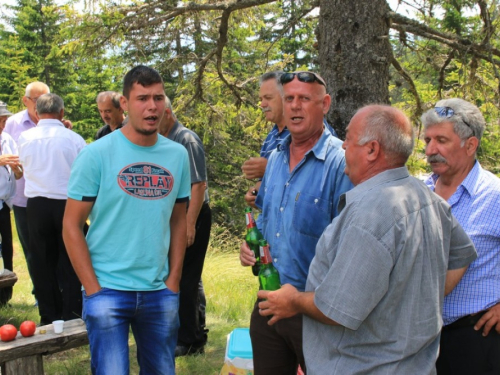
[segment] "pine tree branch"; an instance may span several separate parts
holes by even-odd
[[[222,15],[220,24],[219,29],[219,37],[217,43],[216,53],[217,61],[217,70],[219,77],[235,96],[237,100],[236,107],[238,107],[242,104],[243,100],[240,94],[235,85],[229,83],[225,77],[222,71],[222,54],[223,50],[226,45],[228,40],[227,36],[229,21],[232,10],[224,10]]]
[[[437,41],[454,49],[487,61],[493,64],[500,66],[500,60],[494,57],[500,57],[500,50],[491,46],[490,44],[482,44],[475,43],[469,39],[461,37],[455,34],[443,32],[432,28],[417,21],[393,12],[389,12],[387,15],[391,22],[391,28],[401,32],[410,33],[425,38]]]
[[[278,0],[242,0],[222,1],[214,3],[204,4],[193,2],[188,3],[182,6],[169,5],[166,1],[159,0],[138,6],[130,6],[118,8],[118,12],[124,15],[122,22],[128,25],[127,30],[140,29],[146,26],[150,27],[159,24],[170,21],[176,17],[188,13],[207,11],[226,11],[230,12],[275,2]],[[165,13],[159,13],[160,10]]]
[[[438,83],[439,81],[438,90],[438,95],[441,100],[442,98],[442,93],[444,86],[445,74],[445,70],[447,67],[451,62],[455,56],[455,50],[452,50],[449,54],[447,58],[441,67],[439,73],[439,78]]]
[[[282,28],[275,31],[277,36],[274,41],[268,48],[265,55],[268,55],[270,50],[271,50],[276,42],[283,37],[288,31],[299,23],[299,21],[303,19],[308,14],[320,5],[318,0],[316,0],[311,3],[309,7],[301,9],[300,13],[291,18],[286,22]]]
[[[415,85],[411,77],[404,69],[393,55],[392,56],[391,63],[401,76],[406,80],[409,85],[410,92],[411,92],[415,99],[416,103],[414,114],[414,118],[419,118],[423,112],[422,102]]]

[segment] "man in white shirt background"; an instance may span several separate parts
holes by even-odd
[[[68,320],[81,317],[81,285],[68,258],[62,237],[62,224],[67,196],[67,186],[73,161],[86,144],[82,137],[65,127],[62,121],[64,113],[64,104],[62,99],[54,94],[46,94],[38,97],[36,110],[39,120],[36,127],[23,132],[18,138],[19,157],[23,166],[26,183],[24,192],[27,199],[27,218],[29,235],[30,267],[42,325],[59,319]]]

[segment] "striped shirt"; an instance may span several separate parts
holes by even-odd
[[[457,190],[448,200],[453,214],[474,243],[479,257],[470,264],[464,276],[454,290],[444,299],[443,316],[444,324],[447,325],[463,317],[489,308],[500,302],[500,179],[491,173],[482,169],[477,160],[474,166]],[[434,191],[438,176],[433,174],[425,182]]]
[[[260,153],[260,156],[268,159],[272,152],[276,149],[277,145],[283,141],[287,137],[289,133],[288,129],[286,127],[280,132],[277,125],[275,124],[272,129],[267,136],[262,145]]]

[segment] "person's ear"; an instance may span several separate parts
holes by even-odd
[[[328,112],[331,105],[331,96],[328,94],[326,94],[323,99],[323,113],[325,116]]]
[[[467,139],[465,144],[467,155],[471,156],[475,154],[479,145],[479,139],[473,136]]]
[[[124,112],[128,111],[128,101],[124,94],[120,98],[120,105],[122,109]]]
[[[377,159],[379,155],[381,150],[380,144],[377,140],[373,140],[368,142],[364,145],[368,148],[367,155],[367,159],[371,161],[373,161]]]

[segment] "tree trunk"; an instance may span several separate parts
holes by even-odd
[[[328,91],[332,97],[332,104],[327,118],[342,139],[345,135],[345,129],[357,109],[364,105],[375,103],[389,103],[389,66],[392,54],[391,46],[388,38],[389,28],[385,15],[389,8],[385,0],[320,0],[320,14],[318,30],[319,48],[319,59],[322,75],[326,80]]]

